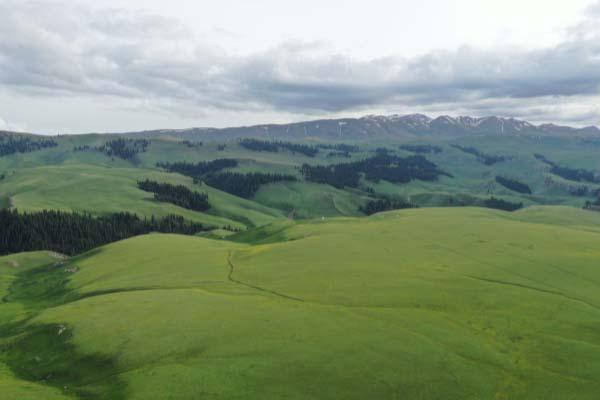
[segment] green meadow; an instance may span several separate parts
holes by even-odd
[[[351,142],[359,148],[345,156],[330,156],[325,148],[313,157],[286,151],[249,151],[234,140],[190,145],[166,134],[151,138],[147,150],[127,160],[94,151],[74,151],[75,147],[98,146],[120,136],[88,135],[56,137],[57,147],[0,157],[0,206],[30,213],[45,210],[73,211],[99,216],[128,211],[147,218],[177,215],[207,228],[193,236],[153,233],[108,244],[70,258],[46,250],[0,257],[0,399],[299,399],[530,400],[597,399],[600,392],[600,213],[582,209],[586,201],[596,201],[600,184],[559,177],[534,154],[541,154],[564,168],[600,171],[596,144],[568,138],[470,136],[458,138],[412,138]],[[434,144],[443,150],[425,157],[447,173],[436,180],[398,183],[361,177],[358,187],[340,187],[304,180],[300,166],[355,162],[385,151],[403,158],[414,154],[399,148],[401,144]],[[225,172],[293,175],[297,180],[263,184],[248,198],[237,197],[186,176],[159,168],[156,163],[210,161],[223,158],[234,159],[239,163]],[[147,179],[207,194],[210,208],[202,212],[155,199],[153,194],[139,189],[137,182]],[[383,212],[366,217],[361,206],[380,198],[403,199],[421,208]],[[492,196],[524,206],[513,213],[477,207]],[[505,157],[503,161],[488,165],[455,145],[474,147],[488,155]],[[532,193],[518,193],[497,183],[497,175],[526,184]],[[300,142],[311,145],[334,144],[309,136]]]
[[[569,181],[550,173],[547,165],[535,158],[533,154],[540,153],[563,166],[593,170],[600,169],[596,145],[565,138],[514,137],[509,140],[492,136],[453,138],[427,138],[365,142],[351,142],[360,148],[349,154],[349,158],[328,157],[329,150],[321,149],[314,158],[283,150],[275,153],[246,150],[235,141],[205,142],[200,146],[189,147],[176,138],[164,135],[152,138],[146,152],[138,154],[134,160],[125,160],[93,151],[73,151],[78,146],[100,146],[108,140],[123,137],[114,135],[55,136],[58,146],[38,151],[0,157],[0,176],[6,176],[0,182],[0,206],[17,208],[22,211],[38,211],[44,209],[83,211],[98,215],[126,210],[144,216],[174,214],[219,229],[227,226],[237,229],[252,228],[268,224],[282,217],[299,219],[344,216],[360,216],[359,207],[372,199],[373,194],[407,199],[419,206],[478,205],[491,195],[526,206],[535,205],[564,205],[580,207],[588,200],[595,199],[591,192],[600,189],[600,184]],[[443,150],[437,154],[426,154],[427,159],[452,176],[443,176],[436,181],[414,181],[401,185],[383,181],[375,182],[362,180],[360,189],[342,188],[302,180],[299,169],[303,164],[324,165],[357,161],[373,156],[376,149],[384,148],[396,155],[406,157],[414,154],[400,149],[399,144],[434,144]],[[164,171],[155,165],[159,162],[185,161],[190,163],[214,160],[220,157],[238,160],[238,166],[227,171],[243,173],[257,172],[290,174],[299,178],[299,182],[285,182],[263,185],[251,199],[241,199],[210,187],[193,184],[191,178]],[[208,194],[213,207],[207,213],[194,212],[169,204],[153,202],[152,195],[138,189],[135,183],[143,178],[183,185]],[[484,165],[474,156],[453,148],[453,144],[474,147],[488,154],[505,156],[507,160],[491,165]],[[494,178],[499,175],[523,182],[532,189],[532,194],[517,193],[497,184]],[[301,143],[312,145],[328,144],[320,139],[306,138]],[[572,190],[586,186],[588,193],[581,196],[573,195]],[[364,192],[368,188],[374,192]]]
[[[223,239],[152,234],[114,243],[67,260],[45,252],[0,257],[1,327],[0,382],[3,398],[180,399],[318,399],[596,399],[600,389],[600,269],[600,218],[593,213],[566,207],[534,207],[511,213],[475,208],[436,208],[387,212],[367,218],[332,218],[276,223]]]
[[[2,181],[1,190],[10,195],[11,205],[19,210],[38,211],[45,209],[54,209],[68,211],[91,212],[98,215],[114,212],[127,211],[148,217],[172,214],[180,215],[187,219],[216,227],[229,226],[243,228],[250,226],[263,225],[283,216],[282,211],[236,197],[212,188],[193,184],[192,179],[176,174],[169,174],[155,170],[146,170],[138,168],[108,168],[100,166],[82,164],[78,165],[34,167],[16,171]],[[155,202],[151,194],[138,189],[137,182],[145,179],[163,181],[187,186],[197,191],[207,193],[212,200],[213,206],[208,213],[195,212],[171,204]]]

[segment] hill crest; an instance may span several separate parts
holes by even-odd
[[[580,128],[551,124],[536,125],[524,120],[494,116],[484,117],[475,117],[465,116],[453,117],[445,115],[434,118],[421,114],[395,115],[369,115],[358,118],[323,119],[284,124],[267,124],[222,128],[167,129],[136,132],[131,133],[151,137],[167,135],[191,139],[222,140],[250,137],[258,137],[278,139],[289,139],[316,138],[330,140],[341,140],[345,139],[356,140],[401,138],[426,136],[455,137],[480,135],[503,136],[600,136],[600,129],[594,126]]]

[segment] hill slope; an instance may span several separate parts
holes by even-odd
[[[42,256],[37,262],[42,268],[21,270],[8,258],[0,258],[3,273],[10,282],[2,287],[7,301],[0,305],[3,344],[9,343],[11,351],[0,358],[20,384],[46,376],[45,384],[87,398],[136,399],[168,398],[277,399],[397,398],[420,399],[565,399],[577,393],[577,399],[596,399],[600,386],[597,376],[600,371],[600,317],[598,223],[582,211],[573,212],[570,225],[564,226],[558,209],[545,208],[509,214],[487,210],[466,208],[414,210],[379,214],[367,219],[340,219],[280,223],[233,237],[239,243],[170,235],[150,235],[119,242],[59,264]],[[50,355],[36,343],[56,343]]]
[[[262,139],[276,138],[279,142],[261,142],[253,148],[223,134],[215,133],[215,143],[200,134],[163,131],[151,134],[152,140],[140,139],[135,135],[86,135],[53,137],[56,146],[44,147],[29,145],[28,152],[0,155],[0,207],[12,207],[33,211],[48,207],[64,210],[84,210],[95,214],[119,211],[135,212],[145,216],[172,213],[219,228],[228,226],[237,229],[263,225],[282,217],[305,218],[363,215],[359,208],[372,200],[384,197],[406,200],[420,206],[482,205],[491,195],[523,206],[552,204],[581,207],[587,202],[596,202],[600,192],[600,162],[597,158],[600,137],[573,131],[564,135],[525,132],[534,125],[512,120],[462,118],[452,122],[471,128],[447,134],[429,132],[430,127],[441,124],[423,116],[373,117],[360,119],[354,134],[331,136],[294,136],[294,143],[280,141],[288,137],[284,128]],[[435,179],[393,183],[386,179],[370,178],[363,171],[356,188],[334,182],[312,181],[301,172],[304,165],[332,167],[369,159],[382,154],[404,158],[422,156],[448,174]],[[161,169],[156,163],[209,162],[217,159],[235,160],[237,166],[221,171],[242,174],[256,173],[289,175],[297,178],[297,182],[282,182],[264,185],[244,199],[226,194],[209,186],[194,185],[192,179]],[[147,178],[165,183],[183,184],[194,190],[208,193],[213,207],[208,212],[200,213],[150,201],[152,196],[137,189],[136,181]],[[124,141],[135,149],[135,141],[145,142],[140,152],[125,158],[106,153],[107,144]],[[350,132],[352,124],[339,125],[339,121],[333,120],[326,124],[314,123],[321,128]],[[396,135],[393,127],[381,128],[387,124],[406,123],[415,131],[407,135]],[[477,131],[491,124],[495,127],[501,120],[506,134],[488,134]],[[526,192],[518,192],[498,183],[499,177],[529,188]],[[241,130],[240,135],[261,135],[265,130]],[[37,143],[46,139],[26,135],[27,142]],[[295,151],[298,147],[313,150],[314,154]],[[521,133],[507,133],[511,124]],[[360,140],[361,135],[370,136],[368,141]]]

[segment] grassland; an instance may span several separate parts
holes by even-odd
[[[240,234],[227,241],[169,235],[149,235],[118,242],[60,264],[45,252],[0,258],[3,292],[8,294],[0,308],[5,343],[11,343],[11,351],[0,356],[0,378],[7,389],[5,399],[19,399],[23,390],[45,398],[76,394],[93,398],[162,399],[166,398],[257,399],[305,398],[334,399],[394,398],[407,399],[596,399],[600,388],[600,325],[599,258],[600,220],[596,214],[566,207],[533,207],[512,214],[476,208],[409,210],[379,214],[369,218],[340,218],[280,222]],[[34,383],[14,365],[29,365],[33,377],[38,369],[63,371],[57,377]],[[38,343],[55,343],[60,351],[41,367],[28,360],[45,357]],[[86,371],[85,377],[73,373],[74,367]],[[75,376],[68,384],[61,376]]]
[[[357,191],[340,190],[327,185],[316,184],[307,182],[290,182],[264,185],[255,196],[254,201],[279,209],[286,210],[296,218],[303,219],[324,216],[359,216],[359,206],[368,200],[368,195]]]
[[[189,147],[173,137],[154,138],[147,151],[129,162],[93,151],[73,152],[75,146],[99,146],[108,139],[102,135],[57,137],[58,147],[0,158],[0,206],[27,211],[50,209],[84,211],[97,215],[125,211],[148,217],[176,214],[216,229],[194,237],[153,234],[113,243],[69,260],[45,251],[0,257],[0,391],[2,399],[197,399],[493,399],[596,399],[600,389],[600,269],[596,266],[600,253],[600,214],[580,209],[593,196],[574,196],[569,190],[585,185],[591,191],[600,188],[598,184],[569,181],[551,174],[534,152],[570,168],[600,169],[596,145],[572,139],[519,137],[510,138],[478,137],[414,140],[439,145],[444,151],[426,156],[451,175],[432,182],[414,181],[404,184],[362,181],[358,190],[302,181],[298,169],[303,163],[328,164],[364,159],[381,146],[407,157],[394,141],[365,143],[349,158],[329,158],[324,151],[312,158],[283,151],[276,153],[247,151],[233,141]],[[156,167],[157,162],[213,160],[217,158],[238,159],[237,172],[275,172],[296,175],[300,181],[263,185],[252,199],[242,199]],[[358,207],[375,196],[400,196],[423,207],[475,205],[492,195],[527,206],[512,214],[476,208],[429,208],[383,213],[364,219]],[[153,200],[152,195],[137,188],[137,181],[148,178],[207,193],[212,207],[208,212],[197,212]],[[452,145],[474,146],[485,153],[506,156],[506,161],[487,166]],[[515,193],[494,183],[499,174],[530,185],[532,195]]]
[[[190,220],[217,227],[228,226],[242,228],[269,223],[283,215],[279,210],[269,208],[222,192],[207,186],[194,185],[192,179],[176,174],[169,174],[156,170],[136,168],[113,168],[82,164],[38,167],[28,168],[15,171],[2,182],[0,192],[10,197],[12,206],[20,210],[37,211],[44,209],[53,209],[71,211],[86,211],[97,215],[123,211],[135,212],[143,216],[164,216],[170,214],[180,215]],[[211,201],[212,207],[209,213],[196,212],[165,203],[155,202],[150,194],[137,188],[137,181],[148,179],[185,185],[196,191],[207,193]]]
[[[252,199],[243,200],[208,187],[194,189],[208,192],[215,207],[207,213],[197,213],[148,200],[149,196],[136,188],[135,183],[138,179],[148,178],[195,188],[191,179],[175,174],[168,174],[156,167],[156,163],[180,161],[194,162],[226,158],[238,159],[237,172],[285,173],[300,177],[298,169],[303,163],[324,164],[348,162],[372,156],[376,148],[383,147],[405,157],[412,154],[397,147],[407,140],[358,143],[359,151],[350,154],[350,158],[327,157],[328,150],[323,150],[313,158],[284,151],[275,153],[248,151],[232,140],[224,143],[207,142],[200,146],[190,147],[170,136],[153,138],[147,152],[141,153],[131,162],[92,151],[74,152],[76,146],[97,146],[114,137],[103,135],[80,135],[55,138],[59,146],[39,151],[0,157],[0,175],[7,175],[0,183],[0,206],[11,206],[33,211],[45,208],[86,211],[98,214],[117,211],[128,211],[147,216],[171,213],[218,228],[225,226],[241,229],[268,224],[280,217],[311,218],[360,215],[359,209],[373,194],[353,189],[342,189],[303,181],[263,186]],[[580,207],[588,200],[593,200],[592,191],[600,188],[599,184],[567,181],[548,172],[548,166],[534,157],[534,153],[541,153],[557,163],[574,168],[600,170],[596,145],[565,138],[549,138],[476,136],[452,139],[436,138],[413,139],[413,143],[434,144],[444,150],[437,154],[428,154],[427,158],[452,175],[433,182],[415,181],[400,185],[387,182],[362,182],[362,187],[370,187],[379,195],[407,198],[421,206],[471,205],[480,203],[491,195],[526,205],[565,205]],[[449,145],[454,143],[475,147],[488,154],[506,156],[506,161],[486,166],[472,156]],[[498,174],[530,185],[533,191],[531,196],[513,192],[495,183]],[[569,191],[585,185],[591,192],[582,197],[575,196]],[[308,139],[304,143],[316,145],[322,142]]]
[[[0,358],[0,391],[2,398],[30,400],[45,399],[58,400],[70,398],[63,394],[62,390],[37,382],[33,382],[17,378],[5,362],[5,349]],[[4,299],[9,294],[9,289],[14,282],[18,274],[24,273],[33,268],[52,263],[57,262],[57,255],[45,252],[37,252],[7,256],[0,258],[0,297]],[[0,347],[4,348],[10,344],[11,327],[18,323],[28,319],[32,313],[24,304],[3,301],[0,305]]]

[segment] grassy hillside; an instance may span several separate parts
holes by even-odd
[[[279,183],[266,185],[261,188],[255,196],[254,200],[262,204],[287,211],[296,218],[312,218],[324,216],[355,216],[360,215],[358,210],[360,205],[368,200],[368,194],[355,191],[347,191],[334,188],[328,185],[324,185],[304,182],[292,182],[290,183]]]
[[[134,212],[144,216],[164,216],[170,214],[181,215],[188,219],[216,227],[229,226],[241,228],[246,226],[263,225],[283,216],[282,212],[228,194],[206,186],[193,185],[192,179],[176,174],[170,174],[154,170],[138,168],[114,168],[82,164],[72,165],[37,167],[18,170],[8,176],[0,185],[0,194],[10,198],[12,206],[21,210],[36,211],[44,209],[86,211],[96,214],[125,211]],[[195,212],[166,203],[160,203],[153,200],[152,194],[138,189],[137,181],[147,179],[184,185],[209,195],[209,200],[213,207],[208,213]]]
[[[380,139],[369,142],[347,142],[359,147],[345,156],[331,156],[332,149],[321,148],[314,158],[282,149],[278,152],[252,151],[241,146],[236,140],[206,141],[200,144],[201,136],[196,137],[196,142],[185,142],[173,136],[158,136],[151,139],[145,151],[128,160],[95,151],[73,151],[84,146],[93,149],[117,138],[138,136],[92,135],[54,137],[58,146],[28,153],[0,157],[0,196],[0,207],[14,206],[28,211],[47,207],[90,211],[96,213],[127,211],[145,215],[173,213],[217,227],[229,226],[243,228],[263,225],[283,216],[305,218],[361,215],[358,208],[374,196],[401,197],[421,206],[477,205],[493,195],[515,203],[530,205],[565,205],[580,207],[587,201],[595,199],[594,191],[600,189],[600,183],[580,182],[568,180],[551,173],[547,164],[535,158],[534,154],[542,154],[559,165],[575,169],[582,168],[593,172],[600,170],[597,155],[598,143],[575,138],[562,138],[474,136],[458,137],[423,137],[419,139]],[[175,174],[168,174],[156,167],[157,162],[196,162],[213,160],[219,158],[237,159],[239,166],[229,171],[243,173],[256,172],[289,174],[299,178],[299,182],[264,185],[252,199],[242,200],[207,187],[203,189],[214,197],[214,209],[208,213],[197,213],[171,206],[147,201],[148,194],[135,189],[135,180],[146,177],[176,184],[192,185],[192,181]],[[322,165],[353,162],[373,156],[377,149],[385,148],[388,152],[404,157],[415,154],[399,148],[403,144],[435,145],[441,152],[424,154],[442,170],[452,174],[435,181],[415,181],[395,185],[384,180],[375,182],[363,179],[359,189],[340,188],[308,182],[302,179],[299,169],[303,164]],[[496,183],[496,176],[514,179],[531,187],[532,194],[518,193]],[[476,156],[460,150],[455,145],[474,148],[485,155],[504,157],[502,161],[487,165]],[[317,146],[331,143],[307,137],[302,143]],[[366,187],[375,192],[365,192]]]
[[[7,349],[11,342],[10,338],[11,328],[16,322],[26,320],[32,312],[22,304],[14,302],[2,302],[0,306],[0,346],[3,350],[0,357],[0,392],[3,398],[12,399],[34,400],[38,399],[61,400],[70,398],[59,389],[51,387],[39,382],[32,382],[18,378],[4,362]],[[60,259],[57,255],[45,252],[39,252],[14,255],[0,258],[0,297],[5,298],[8,294],[11,286],[19,273],[24,273],[33,268],[43,265],[56,262]]]
[[[573,209],[540,207],[510,214],[482,209],[422,209],[379,214],[366,219],[340,218],[299,222],[283,221],[234,236],[232,242],[171,235],[149,235],[115,243],[62,263],[44,252],[0,258],[4,303],[0,304],[2,343],[9,348],[0,354],[0,381],[9,389],[7,399],[20,399],[24,390],[45,398],[66,394],[89,398],[132,399],[196,398],[227,399],[354,399],[377,398],[420,399],[596,399],[600,386],[600,291],[600,271],[597,267],[600,221],[596,214]]]

